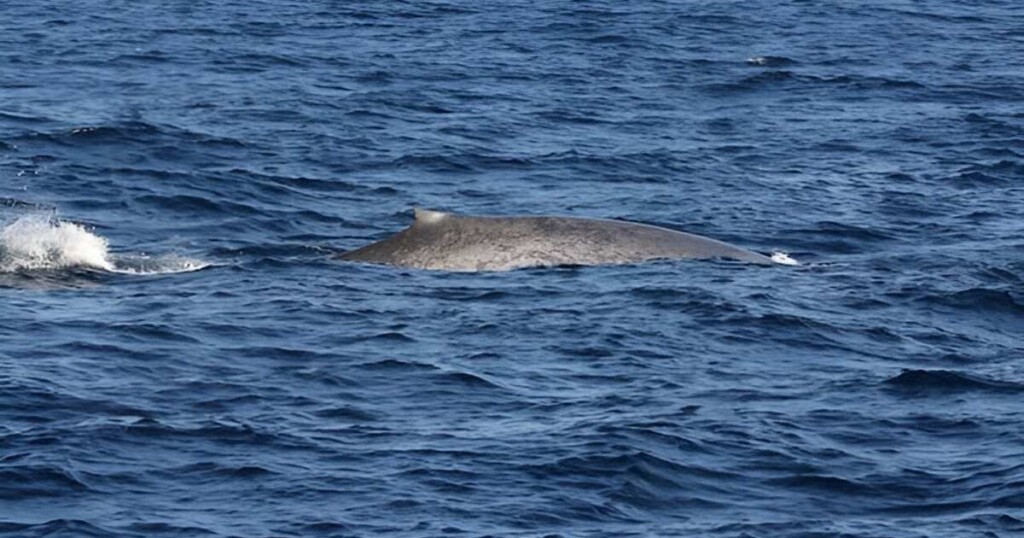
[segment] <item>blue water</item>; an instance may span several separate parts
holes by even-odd
[[[79,1],[4,0],[0,10],[0,537],[524,536],[905,537],[1013,536],[1024,531],[1024,12],[1018,1],[532,2]],[[331,255],[387,236],[411,223],[413,206],[480,214],[556,214],[636,220],[704,234],[765,253],[787,251],[801,266],[766,268],[735,263],[689,261],[457,274],[342,263]]]

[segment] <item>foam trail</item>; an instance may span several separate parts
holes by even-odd
[[[202,261],[173,254],[155,257],[143,255],[116,255],[112,257],[114,268],[110,271],[123,274],[144,275],[178,273],[196,271],[210,266],[210,264]]]

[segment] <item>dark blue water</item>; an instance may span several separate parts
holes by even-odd
[[[3,0],[0,25],[0,536],[559,536],[878,537],[1011,536],[1024,531],[1024,12],[1018,1],[548,2],[53,1]],[[341,263],[330,257],[408,226],[413,205],[478,214],[556,214],[638,220],[711,236],[763,252],[787,251],[803,265],[766,268],[716,261],[453,274]]]

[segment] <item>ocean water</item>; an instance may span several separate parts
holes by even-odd
[[[1024,8],[1016,0],[505,2],[102,1],[4,0],[0,5],[0,537],[263,537],[420,536],[1003,537],[1024,533]],[[387,236],[411,223],[413,206],[480,214],[551,214],[627,219],[687,230],[763,252],[787,252],[802,264],[792,267],[694,261],[459,274],[342,263],[331,255]]]

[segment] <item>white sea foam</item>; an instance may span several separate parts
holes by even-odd
[[[800,265],[798,261],[788,255],[788,253],[782,252],[774,252],[771,257],[772,261],[779,264],[795,266],[796,265]]]
[[[174,255],[154,257],[138,255],[116,255],[109,252],[108,240],[81,225],[57,219],[50,214],[27,214],[0,225],[0,273],[40,270],[56,270],[72,268],[83,268],[130,274],[155,274],[193,271],[209,266],[201,261]]]

